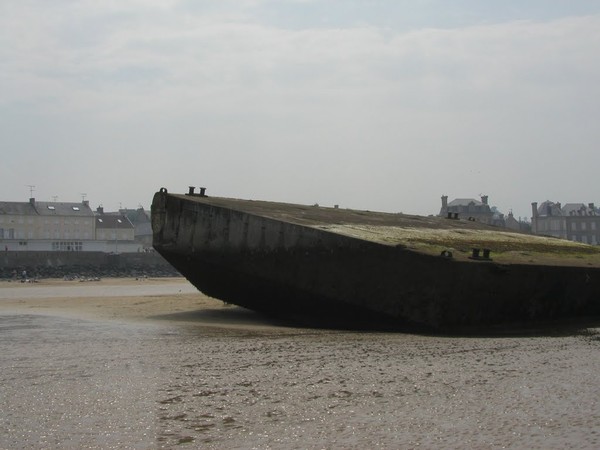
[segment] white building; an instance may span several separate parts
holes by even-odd
[[[32,198],[27,202],[0,202],[0,250],[11,251],[86,251],[123,252],[138,251],[140,246],[133,241],[133,225],[126,219],[127,223],[120,227],[111,227],[120,231],[99,238],[95,213],[90,209],[88,200],[78,203],[50,202],[39,202]],[[128,226],[132,232],[127,231]]]
[[[95,238],[100,251],[111,253],[136,252],[141,250],[142,245],[135,241],[135,230],[133,225],[125,215],[104,214],[99,207],[99,212],[95,217]]]

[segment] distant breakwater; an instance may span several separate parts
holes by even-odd
[[[147,276],[151,277],[172,276],[181,276],[159,253],[149,252],[110,254],[99,252],[40,252],[30,251],[12,252],[1,252],[0,261],[0,279],[21,278],[25,270],[27,278],[97,277]]]

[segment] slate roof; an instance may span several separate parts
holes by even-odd
[[[586,205],[582,203],[568,203],[563,206],[562,210],[564,215],[568,216],[572,215],[579,215],[579,211],[583,211],[582,215],[590,215],[591,212],[595,212]]]
[[[69,216],[78,216],[93,217],[94,214],[88,204],[80,203],[45,202],[35,202],[35,208],[38,214],[44,216],[50,215]]]
[[[471,204],[472,203],[475,205],[485,205],[479,200],[478,200],[470,198],[465,198],[461,199],[455,199],[448,203],[448,206],[467,206]]]
[[[94,214],[87,203],[43,202],[34,201],[32,202],[0,202],[0,214],[22,215],[43,216],[70,216],[93,217]]]
[[[97,229],[133,229],[133,225],[126,216],[120,215],[120,216],[108,214],[104,214],[100,215],[97,215],[95,219]]]
[[[0,204],[0,214],[21,215],[37,215],[37,213],[33,207],[30,203],[18,202],[12,202],[2,201]]]
[[[119,209],[119,213],[126,216],[136,228],[139,224],[146,223],[150,223],[150,215],[146,211],[141,208],[136,209]]]
[[[547,200],[540,204],[538,208],[538,216],[562,216],[564,215],[562,210],[557,203]]]

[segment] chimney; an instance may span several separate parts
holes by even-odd
[[[590,210],[595,211],[595,207],[594,203],[589,203],[588,206]]]
[[[538,216],[538,203],[536,202],[532,202],[531,207],[532,205],[532,218],[534,218]]]
[[[538,207],[538,203],[536,202],[532,202],[531,205],[532,209],[531,228],[532,233],[537,234],[537,227]]]
[[[82,203],[84,207],[89,207],[89,200],[83,200]]]
[[[482,197],[481,195],[481,200],[483,204],[488,205],[488,197],[487,195],[483,195]]]
[[[448,196],[446,195],[442,195],[441,198],[442,205],[439,214],[439,216],[444,217],[447,213],[449,220],[451,217],[450,212],[448,212]]]
[[[558,209],[562,211],[562,206],[560,202],[557,202],[556,205],[558,208]]]
[[[33,206],[35,206],[35,198],[30,198],[29,201],[29,203]]]
[[[97,211],[98,214],[104,214],[103,206],[98,206],[96,211]]]

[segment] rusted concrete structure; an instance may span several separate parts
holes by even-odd
[[[197,195],[191,187],[187,195],[168,194],[165,188],[155,194],[152,206],[153,245],[175,268],[206,294],[247,308],[280,315],[319,318],[353,316],[372,321],[390,319],[398,324],[419,324],[438,329],[454,329],[466,326],[538,320],[600,314],[600,248],[565,241],[522,234],[469,221],[450,218],[412,216],[268,202],[206,197],[204,189]]]

